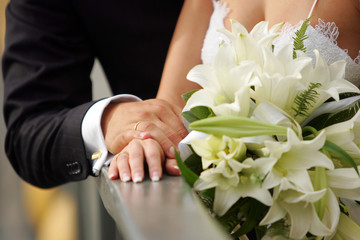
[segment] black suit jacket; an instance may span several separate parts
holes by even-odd
[[[91,104],[91,82],[89,77],[95,57],[100,60],[114,94],[123,93],[134,94],[144,99],[154,97],[158,86],[165,57],[182,3],[182,0],[101,0],[11,0],[6,11],[7,24],[5,46],[2,64],[5,90],[4,109],[5,122],[8,128],[5,146],[8,157],[17,173],[26,181],[40,187],[51,187],[71,181],[84,180],[91,172],[91,161],[86,154],[81,135],[81,123],[84,115]]]

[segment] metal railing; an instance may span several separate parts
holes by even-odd
[[[103,167],[101,175],[97,180],[98,190],[105,207],[114,220],[117,227],[120,239],[138,240],[185,239],[205,239],[209,240],[216,239],[232,239],[229,235],[225,233],[216,220],[210,217],[207,211],[193,191],[184,181],[181,177],[163,176],[162,180],[158,182],[151,182],[148,178],[142,183],[135,184],[131,182],[125,183],[118,180],[110,181],[107,176],[107,169]]]

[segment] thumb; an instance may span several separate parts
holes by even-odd
[[[165,164],[165,168],[167,173],[171,175],[178,176],[176,175],[180,175],[180,171],[176,161],[176,159],[166,159]]]

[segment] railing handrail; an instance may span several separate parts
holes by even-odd
[[[210,217],[207,211],[193,191],[184,181],[181,177],[173,177],[164,175],[161,181],[157,182],[151,182],[148,178],[142,183],[124,183],[119,180],[112,181],[107,178],[107,168],[103,168],[100,176],[97,180],[99,192],[105,207],[114,220],[120,233],[124,239],[149,240],[174,239],[205,239],[209,240],[230,239],[231,237],[225,233],[216,220]]]

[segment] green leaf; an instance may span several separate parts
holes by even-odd
[[[204,119],[210,117],[215,116],[215,115],[212,110],[211,108],[204,106],[199,106],[192,108],[190,111],[199,119]]]
[[[340,147],[334,143],[328,140],[326,140],[324,145],[322,149],[327,151],[337,156],[340,160],[344,160],[345,161],[343,165],[347,165],[348,164],[355,169],[355,170],[360,177],[359,172],[356,164],[352,157],[345,151]]]
[[[175,155],[177,163],[182,175],[187,183],[188,183],[192,188],[194,184],[199,177],[198,175],[197,175],[188,167],[186,165],[182,160],[178,152],[176,151],[175,150]]]
[[[187,167],[191,169],[195,174],[200,175],[201,172],[203,171],[202,166],[201,157],[194,153],[191,155],[184,161]]]
[[[343,99],[344,99],[355,96],[359,96],[359,93],[351,92],[347,92],[343,93],[340,93],[339,96],[340,100]]]
[[[334,124],[337,123],[349,120],[356,114],[360,107],[360,100],[358,101],[357,101],[344,110],[331,115],[329,117],[326,121],[326,126],[329,126]]]
[[[242,213],[241,214],[241,209],[243,206],[243,205],[247,204],[249,199],[247,198],[241,198],[222,216],[221,217],[217,216],[216,217],[217,219],[225,229],[227,232],[231,233],[237,225],[241,222],[241,218],[244,217]]]
[[[227,116],[217,116],[196,121],[190,124],[190,129],[195,130],[209,134],[217,136],[221,136],[226,135],[226,136],[238,138],[243,137],[255,136],[266,135],[287,135],[287,128],[283,126],[268,123],[257,120],[239,116],[233,116],[229,115]]]
[[[208,189],[201,191],[198,192],[198,195],[202,201],[208,209],[212,209],[213,208],[213,204],[215,195],[215,188],[212,188]]]
[[[319,116],[311,120],[307,125],[315,128],[318,130],[320,130],[326,127],[337,123],[346,121],[351,119],[357,112],[360,108],[360,100],[359,100],[346,107],[346,109],[337,112],[331,113],[326,113]],[[349,93],[347,94],[342,94],[342,98],[346,97],[350,97],[354,95],[354,94]]]
[[[195,121],[200,120],[199,118],[194,115],[191,111],[184,111],[186,112],[182,112],[181,115],[190,123],[194,122]]]
[[[191,96],[200,89],[195,89],[197,90],[193,90],[183,94],[182,95],[183,100],[184,98],[185,104]]]
[[[315,128],[315,129],[319,131],[324,128],[326,127],[326,123],[329,118],[331,114],[330,113],[326,113],[324,114],[323,114],[311,120],[307,125],[307,126],[311,126]]]
[[[244,213],[245,217],[245,221],[237,231],[232,234],[232,236],[236,238],[248,233],[249,232],[257,226],[261,220],[265,215],[268,209],[268,207],[256,200],[251,198],[249,198],[248,205],[247,207],[245,204],[241,207],[245,209]]]

